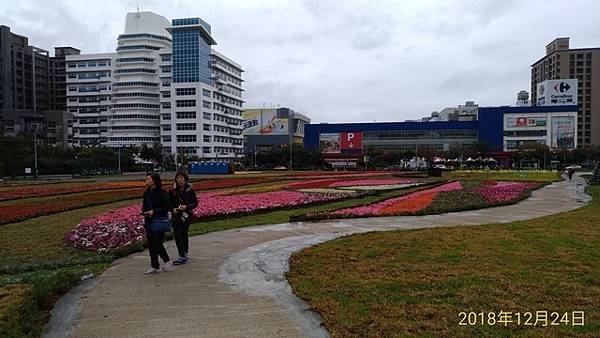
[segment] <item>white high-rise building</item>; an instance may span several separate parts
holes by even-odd
[[[73,55],[66,55],[66,71],[67,77],[66,81],[67,91],[67,111],[73,114],[73,125],[72,132],[73,146],[88,146],[102,144],[106,144],[108,140],[108,128],[111,115],[111,91],[113,66],[116,53],[103,53],[101,54]]]
[[[170,24],[166,18],[150,12],[127,13],[124,33],[118,37],[117,55],[114,64],[111,107],[111,118],[109,122],[108,137],[108,146],[115,147],[127,145],[149,145],[160,140],[160,130],[159,119],[160,115],[159,72],[159,51],[171,48],[171,35],[166,29]]]
[[[79,100],[79,87],[87,90],[88,82],[101,83],[90,100],[103,99],[101,124],[81,130],[79,125],[74,126],[74,145],[102,144],[114,147],[149,144],[160,140],[165,152],[205,159],[222,159],[233,160],[243,156],[242,79],[242,66],[211,48],[217,42],[212,38],[210,25],[198,18],[175,19],[171,23],[165,18],[150,12],[127,13],[125,32],[118,37],[117,53],[67,56],[67,62],[69,77],[74,76],[68,84],[74,91],[68,90],[69,110],[75,114],[75,121],[89,113],[88,102]],[[80,68],[78,62],[90,62],[101,58],[107,59],[102,64],[106,75],[92,74],[93,80],[79,79],[79,73],[89,71]]]

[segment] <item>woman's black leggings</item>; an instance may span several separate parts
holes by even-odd
[[[170,261],[169,256],[163,244],[165,235],[164,232],[156,232],[151,230],[147,228],[146,231],[147,241],[151,263],[152,268],[158,269],[160,267],[158,257],[160,256],[164,262]]]

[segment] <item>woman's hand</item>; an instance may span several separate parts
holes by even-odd
[[[148,210],[150,211],[146,211],[145,214],[146,215],[150,217],[154,216],[153,215],[153,210]]]

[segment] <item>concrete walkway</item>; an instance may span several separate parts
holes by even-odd
[[[321,327],[319,317],[310,311],[304,302],[294,296],[283,276],[288,267],[288,258],[294,251],[342,236],[360,232],[447,226],[485,224],[529,219],[575,209],[585,205],[591,198],[584,194],[585,181],[577,176],[571,181],[555,183],[534,192],[532,197],[515,205],[448,214],[414,217],[384,217],[322,222],[304,222],[244,228],[195,236],[190,239],[191,261],[173,272],[147,276],[142,273],[150,265],[147,252],[135,254],[119,260],[101,276],[94,281],[95,285],[57,304],[49,328],[48,337],[250,337],[327,337],[327,332]],[[167,244],[167,250],[175,257],[176,250],[172,241]]]

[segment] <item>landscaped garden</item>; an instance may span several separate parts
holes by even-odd
[[[593,201],[587,206],[573,211],[526,221],[503,224],[382,232],[355,235],[312,247],[292,255],[287,276],[295,294],[308,301],[313,309],[322,315],[325,326],[333,337],[445,336],[450,337],[490,336],[565,337],[570,336],[597,337],[600,330],[600,241],[600,186],[589,186]],[[494,201],[505,195],[489,194],[484,189],[483,194]]]
[[[77,283],[83,275],[100,273],[116,258],[143,249],[144,236],[141,217],[138,212],[142,188],[138,181],[84,182],[80,188],[73,184],[37,184],[31,187],[17,186],[0,187],[0,195],[7,200],[0,202],[0,234],[0,254],[4,259],[0,272],[0,328],[16,336],[38,336],[41,332],[49,310],[56,297]],[[199,219],[189,228],[192,235],[244,226],[282,223],[297,219],[308,219],[318,214],[318,219],[436,213],[469,208],[479,208],[518,201],[545,182],[553,181],[557,175],[530,176],[532,184],[508,175],[508,180],[487,181],[475,176],[475,180],[408,178],[396,177],[385,172],[359,173],[310,172],[303,173],[217,178],[192,182],[201,201],[195,212]],[[457,206],[457,198],[463,202]]]

